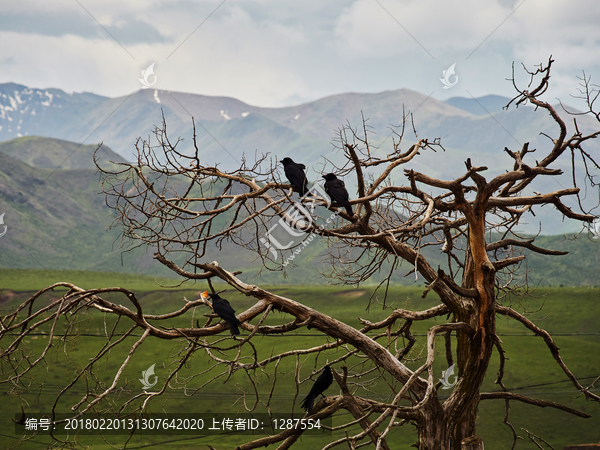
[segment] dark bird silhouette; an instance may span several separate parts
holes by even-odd
[[[300,406],[304,409],[310,414],[312,414],[312,410],[314,403],[315,399],[320,395],[331,385],[333,380],[333,376],[330,368],[327,364],[323,370],[321,374],[317,379],[311,389],[308,395],[305,397]]]
[[[222,298],[217,294],[212,294],[206,291],[201,294],[201,297],[204,299],[211,297],[213,310],[218,316],[229,324],[230,330],[232,335],[238,335],[240,334],[238,326],[241,326],[241,322],[237,318],[234,310],[230,304],[227,300]]]
[[[349,202],[349,195],[346,189],[343,181],[338,179],[334,173],[330,173],[322,177],[326,180],[324,185],[325,191],[329,196],[333,202],[340,206],[344,207],[348,215],[353,216],[354,214],[351,206]]]
[[[284,167],[284,172],[294,191],[298,192],[302,198],[304,197],[308,191],[306,175],[304,171],[306,169],[305,165],[299,163],[295,163],[291,158],[287,157],[280,161]]]

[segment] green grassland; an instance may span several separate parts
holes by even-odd
[[[511,402],[510,421],[525,439],[518,441],[516,448],[525,450],[538,448],[527,439],[522,427],[545,439],[558,449],[567,444],[580,444],[600,441],[600,405],[583,399],[569,382],[552,357],[542,339],[534,336],[518,324],[505,318],[499,318],[497,328],[508,357],[504,382],[508,389],[525,395],[559,402],[589,413],[592,417],[585,420],[560,411]],[[199,349],[187,362],[164,395],[153,400],[148,408],[153,412],[205,413],[236,413],[255,406],[258,412],[265,411],[265,403],[276,413],[300,412],[299,403],[312,385],[311,379],[297,387],[294,358],[283,359],[277,369],[276,384],[272,371],[255,370],[250,378],[242,371],[236,372],[224,383],[227,374]],[[538,298],[502,300],[520,311],[531,311],[529,318],[553,334],[565,362],[586,387],[600,374],[600,288],[543,288],[535,294]],[[43,365],[34,370],[26,382],[18,386],[3,385],[0,394],[3,406],[0,411],[0,449],[18,444],[12,420],[20,412],[19,395],[27,402],[27,412],[48,413],[59,389],[105,344],[104,330],[115,322],[98,311],[89,311],[78,318],[70,317],[73,334],[81,334],[76,338],[56,337]],[[190,300],[207,287],[205,282],[168,289],[157,286],[151,277],[78,272],[44,274],[33,271],[1,271],[2,300],[0,314],[5,314],[43,285],[58,280],[70,281],[84,288],[122,285],[135,291],[145,313],[160,314],[179,309],[186,298]],[[360,327],[359,318],[375,321],[387,316],[392,311],[377,304],[366,310],[371,290],[326,286],[273,286],[272,291],[305,304],[352,326]],[[169,375],[188,343],[182,339],[167,341],[149,337],[134,353],[108,402],[117,405],[142,392],[139,377],[153,363],[160,383]],[[153,445],[164,449],[202,448],[231,449],[251,437],[233,434],[227,435],[170,435],[133,437],[126,448],[145,448]],[[484,439],[486,450],[511,448],[511,430],[503,423],[505,402],[499,400],[482,401],[479,409],[478,432]],[[259,360],[295,348],[309,348],[323,343],[326,338],[313,329],[303,328],[287,335],[255,336],[252,341]],[[142,334],[136,329],[121,348],[115,348],[95,366],[101,386],[109,385],[132,345]],[[391,287],[387,305],[396,308],[424,309],[438,303],[433,293],[421,300],[421,288]],[[389,376],[379,380],[376,371],[353,384],[356,394],[389,402],[390,385],[398,390],[398,386]],[[306,380],[314,369],[341,356],[344,349],[339,348],[300,357],[300,380]],[[423,363],[425,332],[436,320],[415,324],[412,329],[418,340],[407,364],[413,370]],[[413,427],[406,425],[394,428],[388,439],[391,448],[407,449],[417,440]],[[124,443],[125,436],[79,436],[79,442],[99,450]],[[161,326],[195,326],[197,320],[203,325],[207,308],[199,308],[180,318],[162,321]],[[67,412],[86,393],[84,380],[73,387],[58,403],[57,410]],[[39,355],[48,340],[44,335],[31,335],[24,340],[23,346],[30,354]],[[253,300],[229,289],[224,295],[238,312],[253,305]],[[498,366],[498,355],[494,354],[482,391],[496,391],[500,388],[494,384]],[[308,449],[321,448],[331,437],[306,436],[293,448]],[[438,377],[447,368],[444,356],[443,338],[438,338],[434,372]],[[338,372],[345,363],[351,374],[358,371],[364,361],[356,358],[333,365]],[[289,322],[293,318],[280,312],[272,312],[265,323],[271,325]],[[26,448],[46,448],[50,438],[39,435],[26,443]],[[225,347],[234,343],[226,332],[206,339]],[[131,305],[124,295],[110,294],[108,299],[126,306]],[[339,412],[334,419],[335,426],[351,420],[347,413]],[[241,355],[245,362],[250,362],[254,353],[246,345]],[[123,333],[131,326],[122,319],[116,329]],[[60,294],[55,291],[42,299],[39,305]],[[452,391],[439,389],[438,396],[443,399]],[[339,393],[334,383],[326,393],[332,395]],[[204,382],[222,373],[221,377],[205,387]],[[333,432],[336,438],[344,437],[344,429]],[[233,351],[226,351],[218,357],[234,357]],[[252,386],[257,386],[258,400]]]
[[[37,291],[58,282],[65,282],[73,284],[83,289],[93,289],[119,286],[134,291],[151,291],[167,287],[175,287],[182,283],[178,280],[161,277],[156,277],[134,274],[129,274],[110,272],[71,271],[49,270],[29,270],[0,268],[0,289],[7,291]]]

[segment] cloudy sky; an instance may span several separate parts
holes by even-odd
[[[600,2],[596,0],[311,0],[288,2],[269,0],[151,0],[28,0],[21,2],[1,2],[0,9],[0,83],[10,81],[36,88],[56,87],[69,92],[86,91],[112,97],[126,95],[140,88],[141,71],[154,62],[155,88],[209,95],[231,96],[257,106],[292,105],[343,92],[377,92],[405,87],[442,100],[454,96],[512,95],[511,65],[532,67],[547,60],[550,55],[556,60],[550,95],[568,100],[569,94],[576,94],[577,78],[584,71],[600,83]],[[440,77],[454,63],[456,75],[447,79],[453,87],[445,90]]]

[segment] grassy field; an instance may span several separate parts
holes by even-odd
[[[0,268],[0,288],[4,291],[36,291],[58,282],[67,282],[84,289],[114,287],[119,286],[134,291],[148,291],[160,289],[164,286],[178,286],[180,281],[166,278],[111,272],[68,271],[50,270],[29,270]]]
[[[582,419],[557,410],[543,409],[512,402],[510,420],[524,440],[518,441],[516,449],[536,449],[521,427],[545,439],[557,449],[568,444],[580,444],[600,441],[600,405],[582,399],[555,362],[543,341],[512,321],[501,317],[496,325],[507,355],[505,382],[508,390],[565,404],[592,414],[592,419]],[[188,361],[165,394],[149,403],[151,412],[207,413],[235,413],[257,404],[257,411],[265,411],[265,403],[276,413],[300,412],[299,402],[310,388],[312,381],[296,386],[295,359],[283,359],[278,367],[275,389],[270,393],[274,380],[272,371],[254,371],[251,378],[238,371],[223,385],[226,374],[207,386],[202,386],[207,380],[222,372],[200,349]],[[95,310],[71,322],[72,330],[81,336],[71,339],[56,338],[44,364],[34,371],[24,384],[17,386],[3,384],[0,396],[3,406],[0,411],[0,449],[18,444],[12,420],[20,411],[19,396],[27,402],[27,412],[47,413],[67,378],[73,376],[106,341],[102,336],[106,327],[114,323]],[[565,362],[585,386],[600,374],[600,289],[568,288],[547,288],[536,293],[541,297],[514,306],[519,310],[533,311],[528,317],[553,334]],[[78,272],[44,274],[33,271],[5,271],[0,272],[4,302],[0,307],[4,314],[30,295],[33,290],[60,279],[88,288],[121,285],[136,291],[145,313],[159,314],[181,308],[184,297],[191,299],[207,287],[205,283],[174,289],[161,289],[148,277]],[[317,309],[350,325],[359,327],[359,317],[374,321],[390,313],[377,305],[366,311],[370,290],[350,290],[339,287],[274,286],[271,290]],[[139,380],[142,372],[154,363],[159,382],[168,376],[187,344],[183,339],[168,341],[149,338],[136,350],[108,402],[121,406],[125,400],[143,392]],[[202,448],[230,449],[250,438],[233,433],[229,435],[169,435],[134,437],[126,448],[144,448],[151,446],[167,449]],[[504,401],[488,400],[481,403],[477,431],[484,439],[486,450],[510,449],[511,431],[504,423]],[[259,359],[298,347],[307,348],[324,343],[324,337],[314,330],[303,328],[285,336],[255,336],[252,341]],[[114,349],[95,366],[99,384],[109,385],[132,345],[142,335],[137,329],[132,337],[126,338],[123,347]],[[388,302],[391,306],[420,310],[437,304],[432,293],[423,301],[420,288],[393,287]],[[389,377],[378,380],[375,372],[355,386],[358,394],[387,401],[390,385],[397,387]],[[300,379],[306,379],[313,369],[342,355],[340,348],[301,357]],[[417,440],[413,427],[406,425],[393,429],[388,440],[392,448],[405,449]],[[80,436],[80,444],[106,450],[125,441],[124,436]],[[86,385],[84,381],[74,385],[58,404],[58,410],[66,412],[83,398]],[[206,309],[199,309],[181,318],[164,321],[161,326],[194,326],[196,319],[203,323]],[[413,332],[418,340],[411,357],[421,358],[426,331],[435,321],[413,324]],[[495,382],[499,356],[494,354],[482,391],[499,391]],[[31,335],[22,344],[29,354],[38,355],[46,342],[45,336]],[[253,304],[252,300],[229,290],[225,295],[239,312]],[[319,436],[303,438],[294,449],[320,449],[327,440]],[[274,311],[266,321],[270,325],[290,322],[291,316]],[[26,448],[46,448],[49,438],[38,436],[27,442]],[[445,359],[440,352],[433,367],[439,377],[445,368]],[[111,301],[128,306],[127,297],[111,295]],[[349,421],[349,414],[335,415],[334,425]],[[351,373],[356,372],[359,359],[346,361]],[[131,325],[122,320],[117,329],[123,332]],[[423,363],[422,358],[408,365],[413,370]],[[326,393],[332,395],[340,392],[333,384]],[[443,399],[452,391],[439,389],[438,394]],[[253,352],[244,350],[242,357],[249,361]],[[207,340],[213,342],[226,337],[226,333]],[[437,343],[437,351],[444,352],[441,338]],[[220,343],[223,348],[233,342],[228,339]],[[345,431],[339,430],[333,434],[341,438]],[[338,362],[333,369],[340,370],[343,364]],[[253,390],[253,384],[257,386],[258,399]],[[230,350],[223,355],[233,356]]]

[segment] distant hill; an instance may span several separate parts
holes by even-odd
[[[477,98],[455,97],[446,100],[445,103],[475,115],[481,116],[489,114],[495,114],[503,111],[503,108],[510,102],[511,98],[494,95],[488,95]]]
[[[0,144],[0,214],[4,214],[4,223],[7,227],[7,233],[0,238],[0,268],[27,268],[53,270],[81,270],[129,273],[173,277],[173,273],[152,259],[153,249],[142,248],[121,254],[119,228],[110,229],[115,215],[105,204],[105,196],[101,194],[100,180],[96,168],[92,165],[91,154],[95,146],[80,147],[81,155],[87,154],[89,160],[82,159],[79,164],[90,168],[57,169],[43,167],[47,162],[40,157],[47,153],[47,149],[56,146],[66,151],[78,147],[75,143],[44,138],[20,138],[10,142]],[[222,250],[207,257],[210,261],[218,259],[231,270],[243,270],[247,281],[255,280],[260,268],[255,263],[256,256],[249,252],[242,252],[234,245],[224,245]],[[294,271],[300,278],[294,282],[302,284],[302,278],[312,281],[316,273],[313,267],[307,266]],[[5,147],[18,156],[20,148],[26,150],[25,160],[41,162],[42,167],[33,167],[5,153]],[[266,278],[276,283],[286,283],[281,274],[265,270]],[[106,148],[103,157],[117,162],[119,157]],[[318,245],[304,251],[305,258],[318,251]]]
[[[523,252],[527,257],[527,263],[526,267],[534,283],[540,282],[545,286],[591,286],[600,287],[600,278],[599,274],[600,262],[600,242],[590,240],[587,233],[583,233],[576,241],[572,237],[562,236],[539,236],[534,243],[543,248],[570,252],[567,256],[549,257],[527,251]]]
[[[58,159],[63,157],[62,151],[68,152],[77,147],[76,143],[40,138],[22,138],[0,145],[0,214],[4,213],[4,222],[9,230],[0,240],[0,267],[57,270],[83,270],[128,273],[173,277],[172,273],[152,259],[153,249],[140,248],[121,255],[119,229],[109,229],[114,219],[113,212],[105,204],[105,198],[100,193],[99,178],[96,169],[85,168],[55,169],[56,161],[49,169],[42,166],[47,162],[39,157],[48,154],[48,149],[57,146]],[[600,284],[597,268],[600,264],[600,243],[590,241],[583,235],[577,240],[568,240],[561,236],[541,236],[535,243],[546,248],[571,251],[571,255],[556,257],[532,255],[527,262],[532,282],[555,286],[596,286]],[[218,260],[228,270],[243,270],[242,279],[247,282],[269,284],[317,284],[327,282],[319,273],[326,269],[319,254],[325,249],[324,244],[315,239],[294,261],[296,267],[288,266],[286,278],[281,272],[272,272],[257,264],[256,254],[226,243],[220,251],[213,247],[206,257],[206,261]],[[424,284],[421,276],[415,284],[413,275],[404,276],[413,267],[405,262],[396,272],[394,283],[407,285]],[[445,256],[427,248],[422,251],[434,267],[444,264]],[[88,154],[89,161],[82,159],[77,164],[90,168],[92,146],[83,146],[81,155]],[[42,167],[35,167],[14,157],[15,155],[30,162],[41,161]],[[119,157],[105,149],[104,158],[115,160]],[[11,156],[5,153],[6,148],[10,150]],[[19,149],[25,153],[19,156]]]
[[[103,145],[98,150],[98,145],[84,145],[62,140],[36,136],[28,136],[14,139],[7,142],[0,142],[0,152],[25,163],[32,167],[52,169],[96,169],[92,158],[97,148],[96,160],[103,167],[109,166],[111,161],[115,163],[126,162],[123,158],[115,153],[107,146]]]
[[[137,138],[152,139],[154,126],[161,125],[163,114],[173,143],[181,136],[178,150],[185,152],[192,149],[192,116],[197,120],[197,142],[205,164],[218,164],[224,170],[237,169],[244,153],[249,161],[257,154],[271,153],[273,163],[289,155],[305,164],[310,181],[322,179],[320,174],[333,169],[326,159],[339,164],[344,154],[335,151],[332,142],[339,128],[349,123],[362,135],[362,117],[366,118],[374,155],[384,157],[390,153],[393,139],[390,126],[401,125],[403,112],[411,113],[419,137],[440,138],[445,150],[423,152],[403,167],[444,179],[454,179],[464,173],[466,158],[489,168],[483,175],[489,178],[513,167],[513,162],[503,149],[519,150],[526,141],[538,152],[526,156],[526,163],[533,164],[538,156],[549,149],[552,143],[543,133],[555,137],[559,129],[546,112],[526,106],[502,110],[508,99],[497,95],[472,99],[456,97],[443,102],[408,89],[393,90],[377,93],[346,93],[330,96],[300,105],[276,108],[252,106],[233,98],[148,89],[138,91],[124,97],[110,98],[88,93],[67,93],[58,89],[37,89],[13,83],[0,84],[0,141],[29,136],[41,136],[86,144],[102,142],[123,158],[130,161],[135,159]],[[541,222],[543,235],[578,232],[581,227],[572,221],[564,222],[552,207],[534,208],[536,216],[528,215],[521,220],[519,231],[533,234],[538,232]],[[541,177],[529,186],[527,193],[552,191],[571,184],[569,162],[566,158],[557,166],[565,171],[562,176]],[[586,116],[577,116],[578,127],[584,134],[598,128],[598,123]],[[416,140],[410,118],[401,144],[404,150]],[[355,180],[351,174],[344,179],[352,197],[357,194]],[[600,153],[600,139],[585,143],[587,151]],[[407,181],[402,170],[397,170],[390,181],[403,184]],[[22,160],[31,164],[53,166],[41,155],[43,161]],[[592,206],[597,199],[587,196],[585,206]],[[573,130],[573,119],[569,116],[566,127]],[[567,199],[568,206],[576,205]]]
[[[202,124],[197,129],[198,139],[204,156],[210,161],[218,161],[226,165],[234,165],[244,152],[274,152],[279,158],[294,151],[302,153],[310,166],[322,161],[322,156],[331,151],[331,141],[338,129],[348,123],[361,129],[363,115],[367,120],[373,143],[391,143],[389,126],[402,124],[402,112],[412,112],[419,137],[440,137],[445,148],[462,164],[465,155],[495,153],[502,164],[504,147],[517,148],[527,141],[533,146],[549,146],[547,139],[539,136],[540,131],[552,134],[557,128],[545,112],[535,112],[533,108],[525,106],[504,111],[509,98],[492,95],[476,98],[455,97],[443,102],[408,89],[402,89],[373,93],[345,93],[330,96],[300,105],[275,108],[252,106],[233,98],[148,89],[137,91],[126,97],[110,98],[88,93],[67,93],[58,89],[37,89],[13,83],[0,84],[0,141],[26,136],[43,136],[88,144],[102,141],[125,159],[134,160],[136,138],[149,138],[155,125],[160,125],[163,113],[172,138],[183,137],[182,147],[191,148],[192,116]],[[595,125],[589,117],[578,117],[579,126],[583,131]],[[438,160],[439,156],[423,154],[424,164]],[[415,139],[410,126],[404,138],[407,144]],[[230,161],[223,159],[223,147],[234,156]],[[385,154],[389,149],[384,145],[381,151]],[[448,171],[444,168],[439,168],[440,174]]]
[[[65,139],[69,133],[76,133],[81,119],[90,113],[94,108],[108,100],[108,98],[90,93],[77,93],[69,94],[59,89],[34,89],[14,83],[0,84],[0,141],[7,140],[22,136],[35,135]],[[93,130],[82,130],[82,134],[89,133]],[[80,143],[84,138],[76,140]]]

